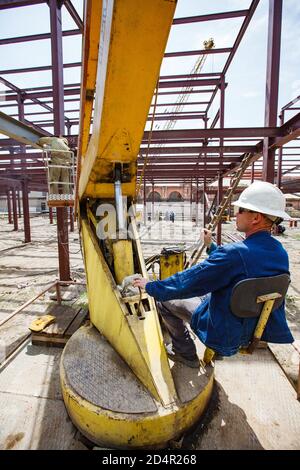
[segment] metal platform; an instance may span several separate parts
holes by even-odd
[[[72,194],[50,194],[47,198],[47,203],[49,207],[57,207],[74,206],[74,195]]]
[[[61,360],[61,378],[64,400],[68,402],[68,410],[73,422],[87,438],[98,444],[112,447],[131,448],[147,447],[148,448],[165,446],[169,440],[177,438],[195,422],[199,419],[209,400],[213,383],[213,368],[192,369],[182,364],[169,362],[178,397],[178,402],[165,407],[154,399],[133,373],[129,367],[107,341],[93,326],[83,327],[74,334],[66,346]]]

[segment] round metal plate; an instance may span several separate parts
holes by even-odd
[[[152,397],[136,377],[128,366],[102,335],[93,327],[91,328],[82,328],[73,335],[68,342],[65,348],[63,359],[63,365],[70,387],[83,398],[99,407],[116,412],[129,413],[153,413],[157,411],[157,407]]]

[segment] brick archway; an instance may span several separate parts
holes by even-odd
[[[179,191],[173,191],[175,190],[171,191],[170,191],[169,195],[168,193],[167,201],[172,202],[179,202],[184,200],[183,196],[182,195]]]
[[[157,202],[161,201],[162,199],[161,195],[158,191],[154,191],[154,201]],[[152,202],[153,198],[152,200],[153,191],[150,191],[146,199],[148,201]]]

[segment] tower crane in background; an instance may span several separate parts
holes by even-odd
[[[186,104],[188,104],[188,99],[190,94],[193,90],[193,85],[191,80],[191,84],[184,87],[180,91],[176,101],[176,104],[172,107],[171,112],[175,115],[181,111]],[[189,75],[191,76],[200,73],[205,64],[207,57],[207,53],[199,56],[191,71]],[[174,120],[170,120],[166,121],[162,129],[163,130],[172,130],[175,126],[177,122],[175,118]],[[206,41],[205,40],[203,44],[205,50],[213,49],[215,45],[213,38],[211,38]]]
[[[136,199],[140,192],[142,181],[145,175],[145,170],[148,162],[148,158],[151,141],[152,134],[155,117],[156,110],[157,96],[158,89],[156,87],[156,92],[154,95],[154,101],[153,108],[152,119],[150,127],[149,139],[147,144],[147,148],[142,172],[140,176],[139,182],[137,186],[136,195]],[[193,89],[192,79],[190,84],[182,88],[178,95],[175,105],[171,109],[170,114],[174,114],[174,116],[181,111],[188,102],[189,97]],[[189,75],[191,76],[200,73],[205,63],[207,58],[207,53],[199,56],[191,71]],[[176,119],[167,119],[161,130],[166,131],[174,129],[177,122]],[[206,51],[215,47],[214,39],[211,38],[203,42],[204,48]],[[165,145],[163,142],[155,145],[156,150],[161,148]],[[159,152],[155,157],[156,163],[159,156]],[[157,124],[157,130],[160,130],[160,126]],[[167,108],[165,108],[166,113]],[[153,155],[151,159],[153,160]]]

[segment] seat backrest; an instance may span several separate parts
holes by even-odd
[[[290,282],[290,278],[288,274],[283,274],[271,277],[252,278],[240,281],[234,286],[231,297],[230,307],[233,314],[241,318],[259,317],[263,307],[263,303],[257,303],[257,297],[268,294],[274,293],[278,293],[282,295],[282,297],[275,300],[272,311],[278,308],[283,302]]]

